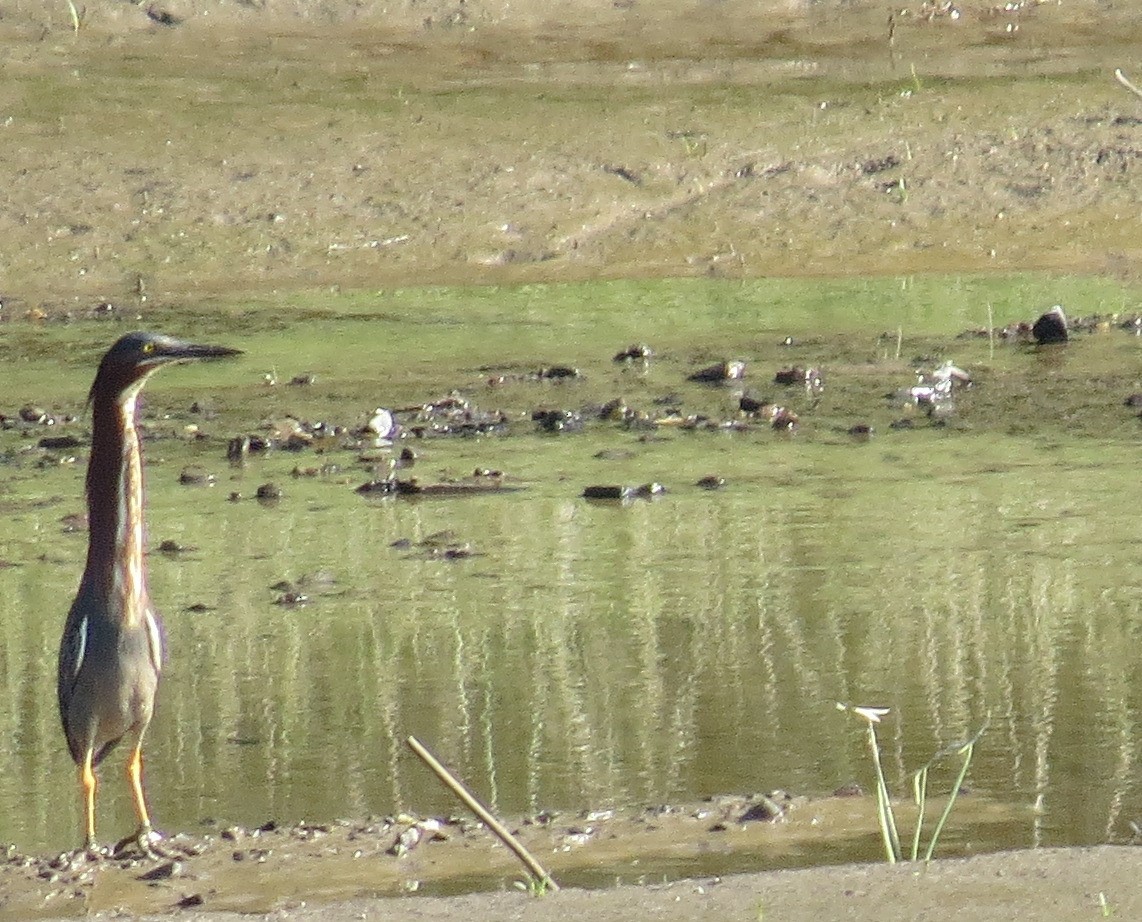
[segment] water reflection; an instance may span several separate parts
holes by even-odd
[[[938,444],[933,437],[864,446],[800,445],[795,473],[748,435],[722,444],[724,468],[743,472],[720,494],[680,487],[661,500],[621,506],[583,502],[569,483],[539,483],[525,493],[450,501],[363,503],[345,482],[294,481],[277,509],[226,501],[226,487],[189,494],[165,468],[151,472],[151,545],[168,538],[198,549],[178,557],[151,555],[153,594],[164,606],[173,654],[148,750],[149,787],[161,827],[196,830],[206,820],[252,824],[388,812],[403,807],[451,813],[455,806],[401,746],[408,733],[426,740],[500,812],[640,804],[778,787],[818,794],[869,774],[861,730],[832,707],[836,700],[893,707],[882,737],[896,790],[934,751],[992,718],[971,772],[974,793],[1024,809],[1022,823],[959,832],[964,848],[1104,841],[1141,813],[1137,767],[1139,589],[1135,575],[1138,521],[1106,485],[1134,478],[1132,453],[1119,445],[1046,451],[1032,457],[1001,439],[964,436]],[[58,519],[73,503],[55,498],[13,512],[12,532],[27,536],[5,554],[21,565],[0,571],[0,677],[9,707],[0,714],[0,805],[5,837],[26,850],[73,845],[79,817],[55,712],[53,663],[64,606],[82,562],[83,535],[60,536]],[[416,551],[415,542],[444,528],[473,543],[478,553],[466,560],[437,560]],[[105,785],[101,829],[130,828],[130,804],[118,785]],[[60,471],[39,482],[47,496],[78,496],[79,471]],[[275,604],[278,580],[301,581],[311,602],[299,608]],[[709,444],[678,439],[671,448],[681,469],[696,465]]]

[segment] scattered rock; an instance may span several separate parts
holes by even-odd
[[[803,385],[808,393],[815,396],[823,392],[824,382],[822,371],[815,368],[803,368],[798,365],[778,371],[775,375],[774,383],[787,386],[799,384]]]
[[[742,379],[746,371],[746,365],[743,361],[724,361],[704,368],[689,375],[687,380],[704,383],[722,383]]]
[[[251,448],[251,440],[249,436],[238,436],[233,438],[228,442],[227,451],[227,459],[232,466],[241,466],[245,464]]]
[[[139,880],[150,882],[168,880],[174,877],[179,876],[183,873],[183,862],[176,860],[167,861],[138,876]]]
[[[504,483],[504,472],[482,469],[477,469],[470,478],[421,484],[416,478],[400,479],[393,477],[368,481],[355,488],[356,493],[365,496],[448,497],[457,497],[493,493],[517,492],[524,489],[521,485]]]
[[[602,168],[604,172],[618,177],[636,186],[641,185],[642,180],[638,175],[629,169],[620,165],[604,164]]]
[[[532,420],[536,422],[541,430],[554,433],[577,432],[582,430],[583,424],[581,416],[577,411],[565,410],[539,409],[532,412]]]
[[[701,478],[696,482],[696,486],[708,490],[715,490],[720,489],[725,486],[725,478],[715,475],[709,475]]]
[[[47,437],[41,438],[38,443],[38,447],[48,450],[68,450],[79,447],[82,443],[78,439],[73,436],[69,436]]]
[[[1068,341],[1068,326],[1065,314],[1061,306],[1056,305],[1037,319],[1032,326],[1031,331],[1036,343],[1042,345],[1064,343]]]
[[[183,485],[192,486],[212,486],[216,481],[216,477],[200,466],[195,465],[191,465],[183,468],[179,476],[178,482]]]
[[[167,9],[156,4],[152,3],[146,9],[146,15],[151,21],[163,26],[172,27],[180,25],[184,22],[184,17],[179,16]]]
[[[758,801],[750,805],[741,815],[738,819],[739,822],[763,821],[774,822],[783,818],[785,814],[785,808],[770,796],[761,795]]]
[[[739,399],[739,410],[748,415],[762,414],[770,404],[766,401],[762,400],[743,394]]]
[[[184,545],[172,539],[165,539],[158,545],[158,552],[171,556],[195,551],[199,548],[192,546]]]
[[[621,501],[639,498],[651,498],[666,493],[665,487],[656,481],[638,486],[608,485],[594,485],[586,487],[582,494],[583,498],[594,500],[617,500]]]
[[[793,430],[799,423],[799,417],[791,411],[783,407],[776,407],[771,419],[771,425],[774,430]]]
[[[561,380],[581,377],[581,373],[579,369],[568,366],[556,365],[557,366],[543,367],[537,373],[537,377],[542,380]]]
[[[653,352],[649,346],[645,344],[632,344],[624,350],[619,352],[613,357],[613,361],[617,363],[643,361],[647,361],[653,356]]]

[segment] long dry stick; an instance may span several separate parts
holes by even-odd
[[[409,736],[406,741],[410,748],[471,811],[495,833],[500,839],[520,860],[537,881],[553,891],[561,889],[555,881],[518,839],[489,812],[445,766],[441,763],[413,736]]]
[[[1121,69],[1115,69],[1115,78],[1125,87],[1136,95],[1142,98],[1142,89],[1140,89],[1129,80]]]

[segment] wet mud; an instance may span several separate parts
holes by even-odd
[[[5,893],[0,918],[40,918],[126,910],[145,914],[197,907],[220,912],[265,913],[309,902],[328,902],[365,897],[529,889],[527,870],[484,825],[467,815],[443,817],[391,816],[355,821],[222,828],[205,835],[176,835],[158,844],[163,854],[150,858],[131,852],[93,857],[80,852],[51,856],[26,856],[11,850],[0,870],[0,888]],[[612,886],[619,882],[654,882],[675,876],[673,869],[687,866],[691,875],[798,866],[800,851],[831,836],[839,861],[867,847],[875,822],[873,800],[853,785],[829,798],[810,801],[781,791],[747,796],[719,796],[700,803],[599,810],[576,815],[545,813],[515,820],[508,827],[561,886]],[[959,817],[973,823],[1008,822],[1012,813],[999,805],[969,803]]]

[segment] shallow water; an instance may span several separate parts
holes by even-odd
[[[1137,418],[1121,401],[1139,385],[1139,339],[1114,328],[1051,352],[954,336],[967,327],[1032,316],[1058,298],[1096,310],[1137,309],[1138,292],[1104,280],[1014,277],[834,282],[666,282],[314,296],[294,321],[279,303],[230,313],[205,305],[164,309],[163,327],[246,349],[239,362],[166,371],[147,387],[151,591],[165,614],[172,656],[146,751],[149,794],[161,829],[199,831],[207,824],[313,821],[398,811],[454,812],[453,802],[402,746],[410,733],[430,744],[494,808],[507,814],[685,801],[720,792],[783,789],[814,796],[871,776],[863,731],[835,702],[892,707],[881,734],[891,785],[904,796],[909,772],[990,719],[968,778],[972,797],[1010,810],[1008,822],[960,826],[947,841],[951,850],[1100,842],[1128,835],[1127,821],[1142,815],[1137,758],[1140,710],[1136,641],[1142,622],[1137,562]],[[84,533],[64,533],[60,517],[81,510],[83,460],[41,467],[33,435],[1,432],[0,684],[12,706],[0,714],[0,837],[29,852],[74,845],[81,813],[55,712],[54,671],[59,629],[83,562]],[[364,500],[353,492],[386,453],[331,446],[325,454],[274,452],[238,471],[225,464],[225,439],[287,414],[359,426],[373,407],[420,404],[456,387],[481,408],[502,407],[512,421],[509,437],[413,439],[422,483],[495,467],[523,491],[458,499]],[[685,374],[718,358],[747,360],[746,389],[780,398],[803,416],[799,431],[630,431],[608,422],[565,436],[540,435],[526,417],[535,406],[578,408],[619,395],[649,411],[668,392],[684,410],[736,418],[733,390],[686,383]],[[6,414],[28,401],[77,415],[97,355],[126,325],[6,326]],[[884,397],[945,357],[970,370],[977,382],[944,427],[888,428],[911,411]],[[132,826],[118,754],[107,765],[99,806],[104,839]],[[670,491],[655,502],[590,503],[579,496],[587,484],[655,481]],[[770,384],[777,367],[820,363],[828,372],[822,401]],[[462,560],[430,555],[417,543],[445,529],[475,552]],[[647,369],[615,366],[610,355],[640,338],[659,351]],[[579,366],[584,378],[560,386],[528,375],[557,361]],[[218,476],[215,487],[179,486],[178,472],[193,461]],[[316,375],[312,387],[266,386],[264,373]],[[286,490],[276,507],[247,498],[269,479]],[[309,605],[278,605],[281,579],[300,585]],[[829,861],[838,844],[826,839],[798,859]],[[193,421],[211,437],[193,444],[174,436]],[[876,430],[867,444],[844,433],[861,420]],[[193,548],[175,557],[153,551],[164,539]],[[717,493],[694,486],[707,473],[728,479]],[[955,770],[942,765],[932,784],[945,791]],[[193,401],[208,402],[217,418],[189,413]],[[325,466],[316,476],[291,477],[293,469]]]

